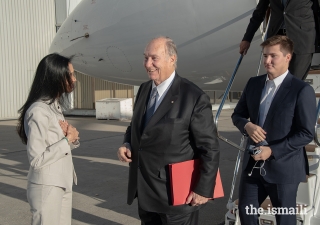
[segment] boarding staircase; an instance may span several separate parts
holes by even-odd
[[[318,103],[317,112],[317,121],[315,124],[315,134],[314,141],[305,146],[309,164],[309,176],[306,177],[306,182],[300,182],[297,193],[297,204],[298,212],[296,213],[297,221],[296,225],[320,225],[320,143],[320,70],[310,70],[306,81],[308,81],[315,91]],[[217,128],[217,134],[219,139],[238,149],[238,154],[235,166],[234,173],[230,195],[227,205],[228,212],[225,215],[225,225],[241,225],[238,212],[238,199],[233,200],[233,195],[241,159],[242,152],[245,151],[244,146],[246,141],[244,136],[242,137],[240,145],[237,144],[219,134],[218,127],[218,120],[225,101],[226,100],[238,69],[242,61],[243,55],[241,55],[238,61],[227,87],[215,117],[214,122]],[[276,217],[268,212],[272,212],[272,203],[268,197],[261,205],[265,212],[259,216],[259,225],[276,225]],[[260,28],[262,35],[262,40],[266,40],[266,34],[269,27],[269,23],[271,16],[270,10],[268,10],[265,17],[265,21]],[[259,73],[262,59],[262,53],[261,53],[259,65],[258,64],[257,77]]]
[[[307,178],[305,182],[300,183],[297,194],[297,221],[297,225],[320,225],[320,211],[319,207],[320,203],[319,186],[319,179],[320,171],[319,162],[320,148],[313,142],[306,146],[306,150],[308,158],[309,164],[310,174]],[[259,225],[276,225],[276,221],[275,217],[272,213],[272,203],[268,197],[260,206],[264,209],[264,213],[260,215],[259,220]],[[233,205],[225,216],[225,225],[240,225],[238,210],[238,199],[233,202]]]
[[[320,111],[320,90],[314,86],[316,93],[316,97],[318,101],[317,117],[318,119],[315,125],[316,134],[313,141],[305,147],[309,164],[309,176],[306,177],[306,182],[301,182],[299,185],[297,195],[297,210],[295,210],[297,219],[297,225],[320,225],[320,167],[320,121],[319,117]],[[229,201],[227,205],[228,211],[225,216],[225,225],[241,225],[238,212],[238,199],[234,201],[232,200],[235,183],[238,172],[241,156],[241,151],[244,151],[243,147],[245,142],[243,139],[240,145],[236,145],[239,150],[238,156],[235,168],[234,177],[231,190]],[[265,212],[259,216],[259,225],[276,225],[276,221],[275,217],[272,213],[272,203],[268,197],[261,205]],[[309,75],[306,79],[312,80],[312,76],[319,76],[319,82],[320,80],[320,70],[316,71],[310,71]],[[236,144],[218,135],[220,139],[235,147]],[[239,60],[233,75],[234,77],[242,59],[242,55]],[[218,110],[215,120],[216,126],[218,123],[218,118],[221,111]],[[231,77],[229,85],[227,88],[226,93],[230,89],[233,81]],[[222,105],[225,103],[222,100]]]
[[[297,205],[298,211],[296,214],[297,221],[296,225],[320,225],[320,143],[320,70],[310,70],[307,79],[306,79],[314,89],[318,103],[317,112],[317,121],[315,124],[315,134],[314,141],[308,144],[305,148],[307,154],[309,166],[309,176],[306,177],[306,182],[300,182],[297,193]],[[244,146],[246,141],[244,136],[242,137],[240,145],[237,144],[219,134],[218,127],[218,120],[225,101],[226,100],[238,69],[242,61],[243,55],[241,55],[238,61],[227,87],[215,117],[214,122],[217,128],[217,134],[219,139],[238,149],[238,155],[236,161],[230,196],[227,205],[228,212],[225,215],[225,225],[241,225],[238,212],[238,199],[233,200],[233,195],[241,159],[241,155],[245,151]],[[276,217],[268,212],[272,212],[272,203],[268,197],[261,205],[265,212],[259,216],[259,225],[276,225]],[[262,34],[262,40],[266,40],[266,36],[271,16],[271,10],[269,9],[266,14],[265,20],[260,27],[260,30]],[[258,64],[257,77],[259,73],[262,59],[262,53],[261,53],[259,65]]]

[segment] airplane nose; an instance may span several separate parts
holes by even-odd
[[[70,38],[72,31],[72,20],[68,19],[65,20],[65,21],[59,29],[56,35],[53,40],[49,49],[49,53],[53,53],[55,52],[60,53],[66,48],[70,46],[71,42],[70,43]]]
[[[93,31],[92,24],[91,26],[90,20],[88,23],[88,14],[92,11],[96,9],[96,4],[94,4],[90,1],[81,1],[77,6],[72,12],[64,21],[61,26],[58,30],[56,35],[53,40],[49,49],[49,53],[57,52],[63,55],[69,56],[76,53],[69,54],[70,50],[69,49],[76,43],[84,38],[89,38],[89,37]]]

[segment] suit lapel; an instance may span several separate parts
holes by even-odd
[[[283,99],[286,97],[290,90],[292,78],[292,76],[289,72],[288,74],[283,81],[278,90],[276,94],[273,99],[267,114],[267,116],[264,123],[265,124],[267,125],[272,119],[277,110],[278,109],[282,109],[281,104],[283,104]],[[265,125],[262,126],[265,127]]]
[[[149,122],[145,128],[145,130],[147,130],[156,124],[172,107],[175,101],[178,99],[179,95],[181,78],[176,74],[172,84],[168,91],[164,97],[161,103],[151,118]]]
[[[252,106],[260,106],[260,102],[262,93],[265,85],[266,77],[268,75],[261,75],[259,80],[258,81],[257,85],[254,86],[253,96],[252,94],[253,99],[252,103],[250,102],[249,104],[252,104]],[[256,124],[257,124],[258,120],[259,112],[259,107],[253,107],[253,114],[252,118],[256,119],[254,120],[256,121],[251,121]]]
[[[143,118],[144,120],[144,115],[146,110],[146,106],[149,99],[150,94],[152,85],[152,81],[149,81],[143,88],[139,96],[139,99],[136,99],[136,104],[134,107],[134,115],[135,113],[134,121],[136,121],[136,125],[135,127],[137,128],[136,133],[140,135],[141,135],[141,131],[144,123]]]

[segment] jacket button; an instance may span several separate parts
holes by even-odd
[[[68,153],[65,153],[65,155],[68,155]]]

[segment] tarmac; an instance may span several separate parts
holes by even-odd
[[[78,185],[73,187],[73,198],[72,225],[83,225],[87,224],[98,225],[140,225],[137,208],[137,200],[130,206],[126,204],[128,175],[128,165],[118,161],[116,153],[123,140],[123,135],[130,121],[98,120],[94,117],[67,116],[68,122],[77,128],[80,134],[81,147],[72,151],[74,164],[78,179]],[[17,123],[16,119],[7,121],[0,121],[0,225],[27,225],[31,223],[31,214],[26,195],[27,177],[29,166],[26,150],[26,146],[22,144],[15,130]],[[199,225],[211,225],[224,224],[224,216],[227,211],[226,205],[229,198],[234,168],[238,150],[220,140],[220,171],[224,189],[225,197],[213,200],[200,211],[200,218]],[[231,119],[232,109],[223,109],[219,118],[218,129],[221,136],[240,144],[241,133],[232,125]],[[235,198],[238,192],[237,185],[234,194]]]

